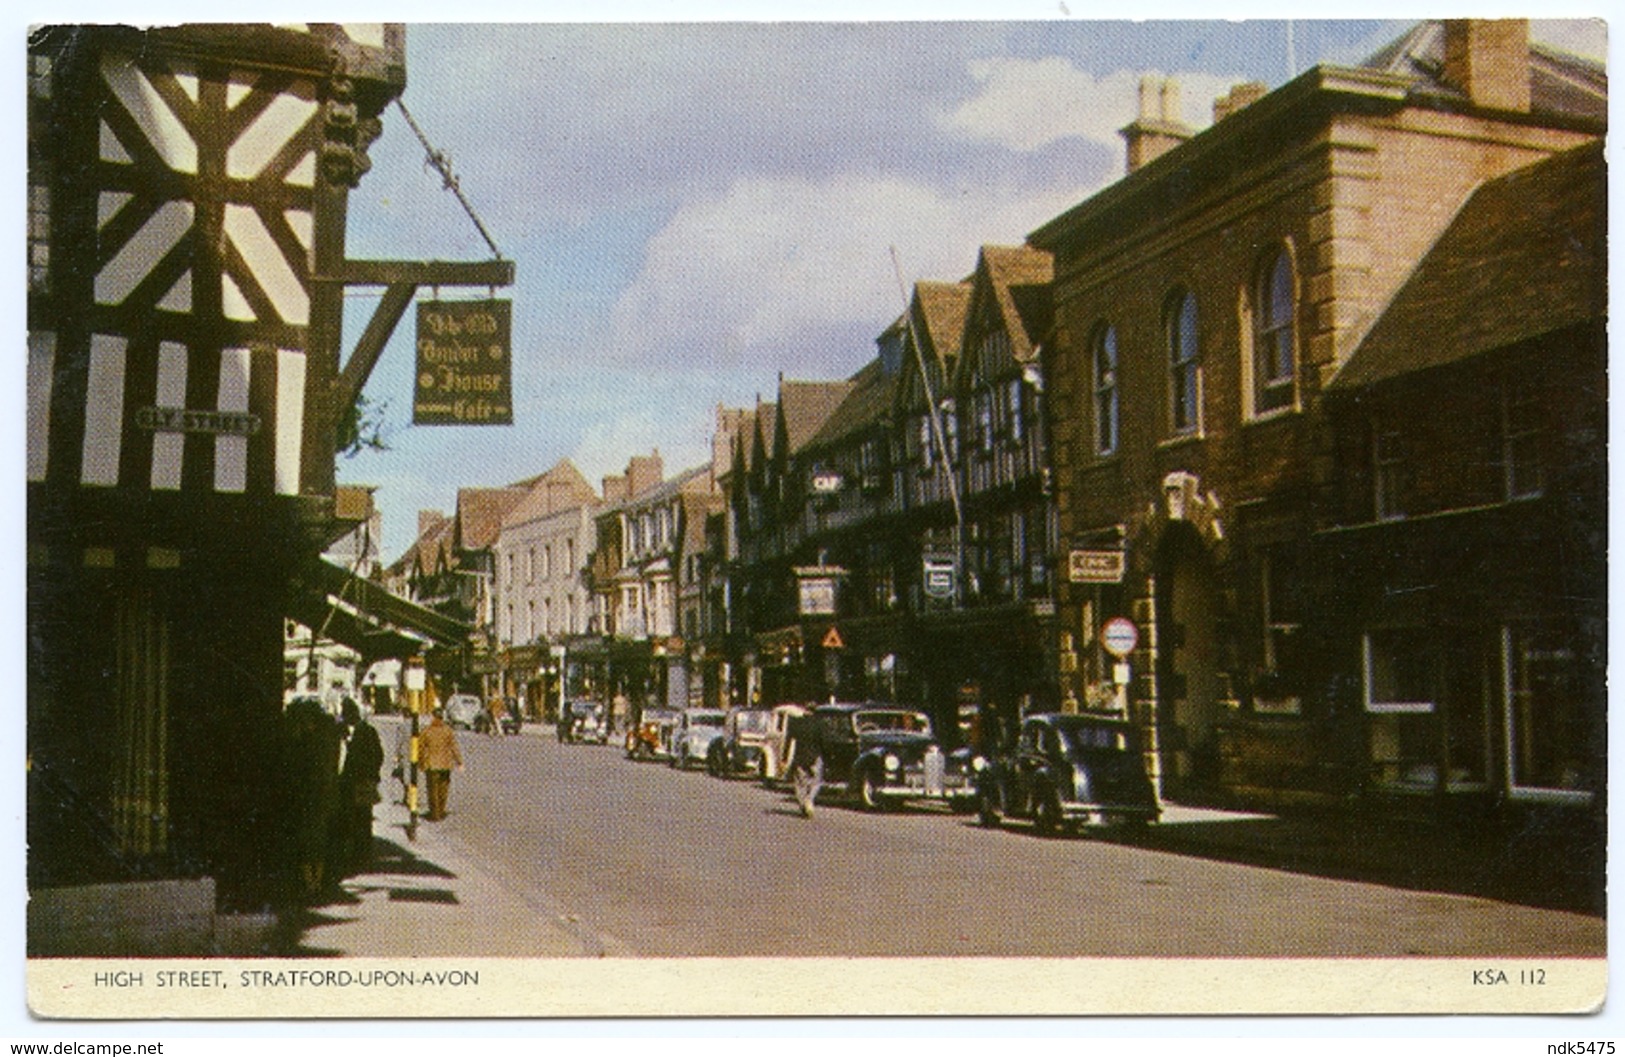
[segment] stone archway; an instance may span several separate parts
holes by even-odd
[[[1161,501],[1150,505],[1131,533],[1130,548],[1145,593],[1136,608],[1151,633],[1140,666],[1152,676],[1142,681],[1138,694],[1147,731],[1151,767],[1161,795],[1174,800],[1206,799],[1216,791],[1219,777],[1218,729],[1231,703],[1231,680],[1227,658],[1235,654],[1225,637],[1234,626],[1227,609],[1224,574],[1228,552],[1217,497],[1202,491],[1194,474],[1173,472],[1163,479]]]

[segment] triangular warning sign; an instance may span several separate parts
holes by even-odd
[[[844,649],[844,643],[836,627],[832,625],[822,640],[821,646],[825,649]]]

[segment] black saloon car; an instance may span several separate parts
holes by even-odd
[[[975,803],[974,773],[985,762],[966,748],[947,753],[934,735],[927,714],[910,708],[889,704],[827,704],[814,709],[822,742],[825,785],[840,788],[860,807],[871,810],[912,800],[934,800],[948,803],[961,810],[969,810]]]
[[[1090,824],[1124,824],[1137,826],[1156,821],[1161,815],[1157,797],[1147,774],[1136,728],[1126,719],[1114,714],[1030,714],[1023,722],[1015,749],[998,757],[977,776],[977,805],[982,824],[995,827],[1005,818],[1032,819],[1038,832],[1045,835]]]

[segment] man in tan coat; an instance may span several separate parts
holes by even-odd
[[[445,816],[452,769],[461,769],[462,761],[455,733],[445,722],[442,711],[436,710],[429,726],[420,734],[420,763],[427,776],[429,810],[426,819],[436,822]]]

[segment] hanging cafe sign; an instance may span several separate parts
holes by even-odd
[[[414,388],[413,421],[414,425],[512,425],[511,301],[489,299],[465,301],[428,301],[417,303],[416,380]]]

